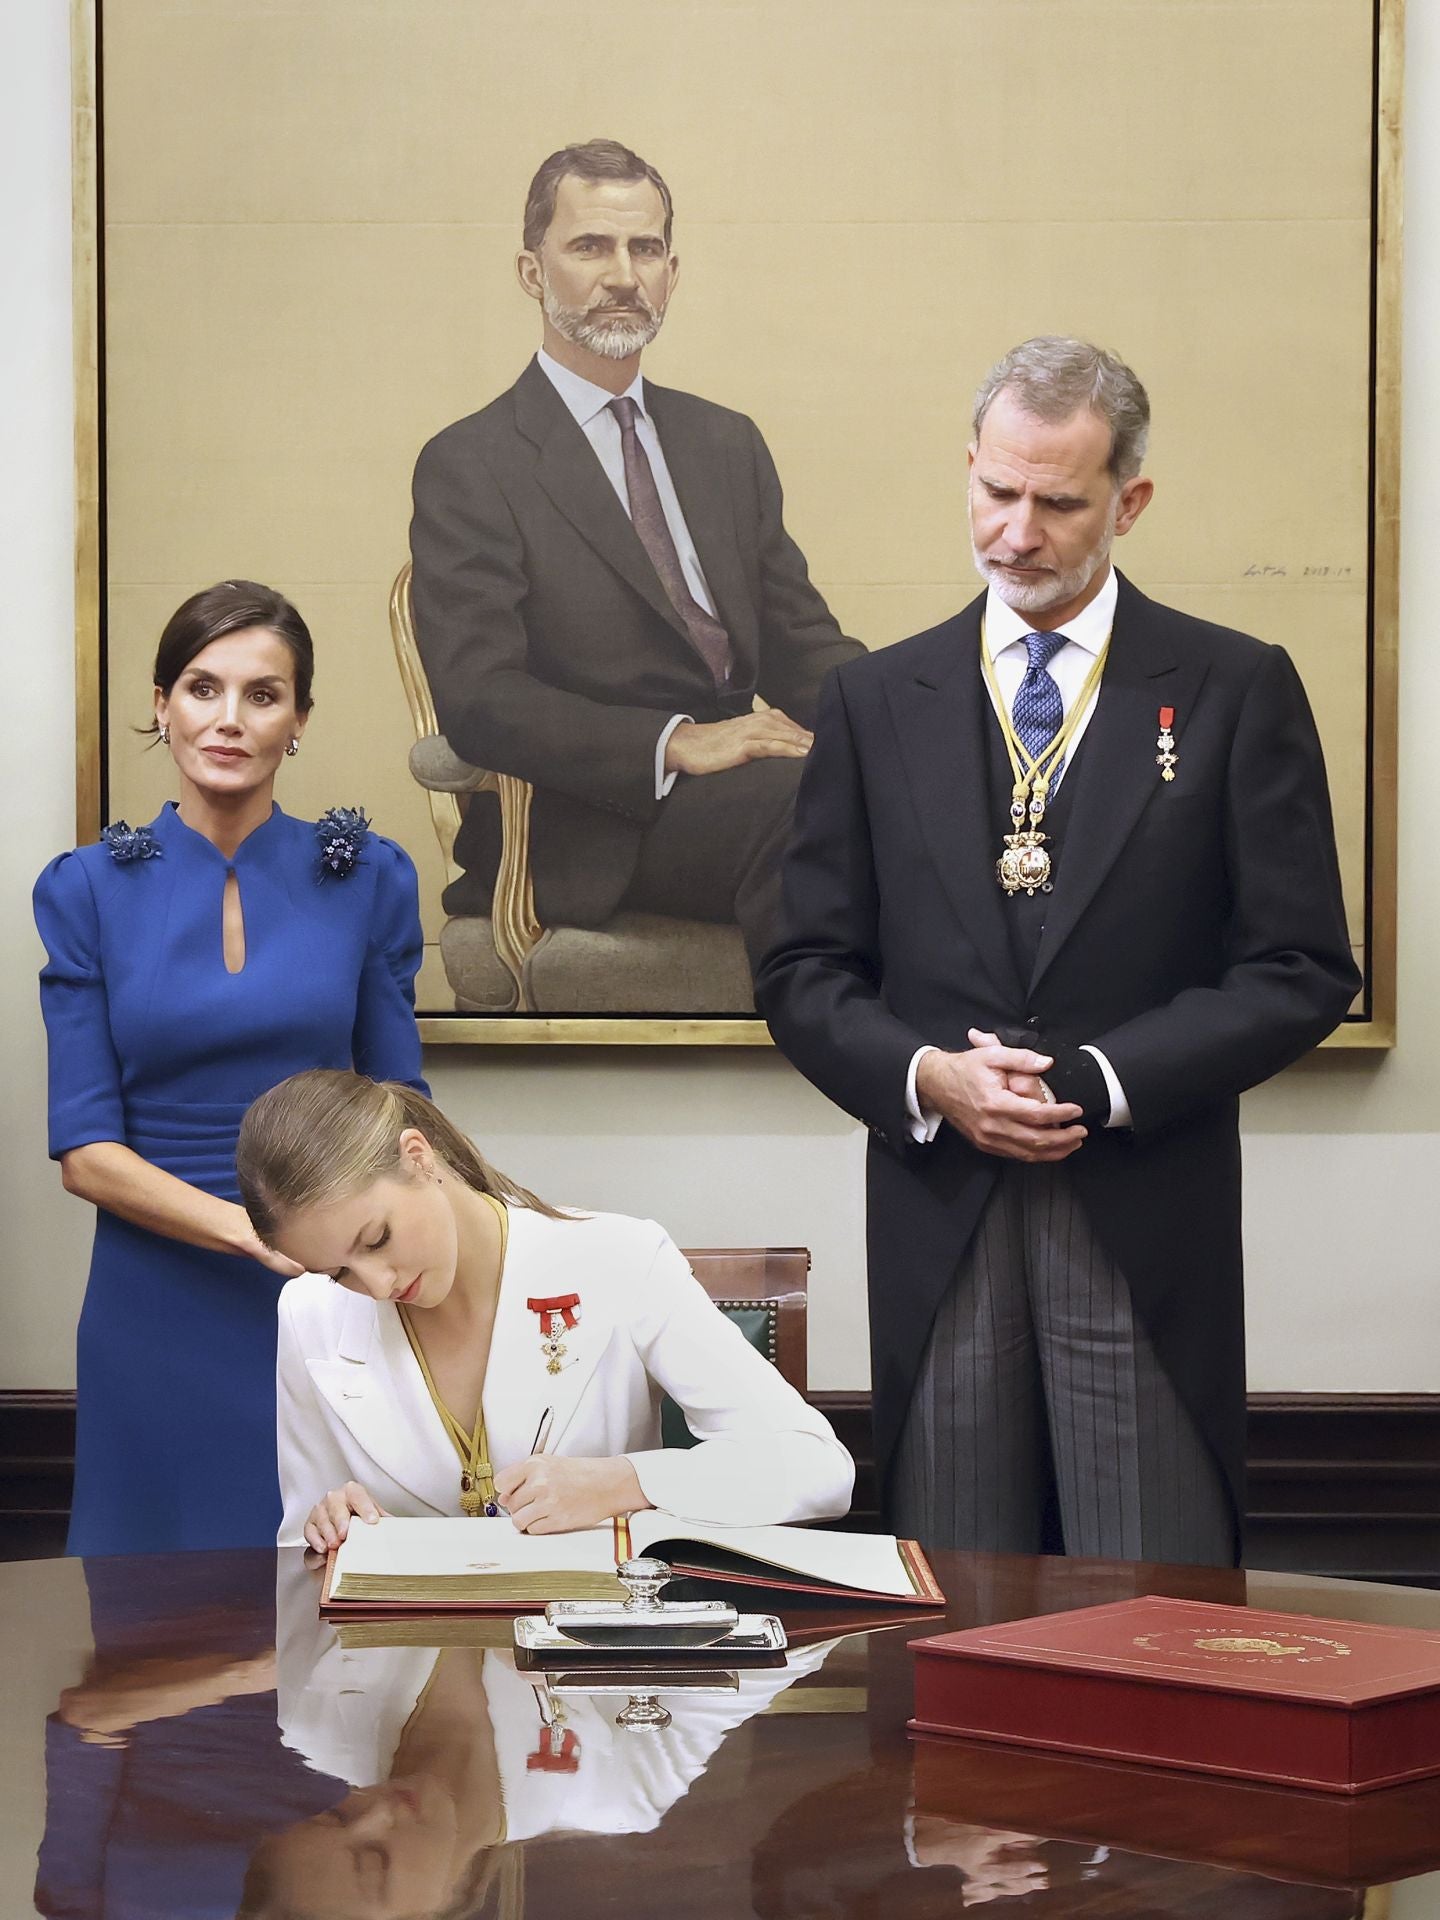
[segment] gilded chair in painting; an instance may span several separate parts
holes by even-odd
[[[648,1014],[664,1017],[754,1013],[750,971],[738,927],[621,911],[600,927],[543,926],[536,913],[530,851],[532,786],[519,777],[477,769],[458,758],[441,732],[415,637],[408,562],[394,582],[390,603],[392,636],[416,735],[409,757],[411,774],[425,790],[449,880],[459,875],[453,852],[464,809],[482,795],[500,809],[502,849],[489,915],[447,919],[439,941],[448,979],[460,1010],[541,1014]]]
[[[467,766],[452,751],[441,733],[415,638],[410,601],[408,562],[393,584],[389,608],[392,640],[416,739],[409,756],[410,772],[427,794],[432,824],[440,847],[447,884],[461,875],[453,851],[466,807],[476,794],[499,793],[502,809],[517,805],[516,796],[504,791],[523,784]],[[441,956],[458,1011],[500,1014],[517,1010],[520,998],[518,964],[512,964],[513,940],[507,941],[492,917],[447,918],[440,936]],[[497,883],[497,907],[500,903],[501,888]],[[528,814],[528,788],[523,805]]]

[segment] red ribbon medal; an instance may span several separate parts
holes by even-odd
[[[573,1729],[546,1725],[540,1730],[538,1749],[526,1756],[526,1770],[550,1773],[575,1773],[579,1770],[580,1759],[578,1738]]]
[[[1158,749],[1156,763],[1161,769],[1161,776],[1164,781],[1171,782],[1175,779],[1175,768],[1178,763],[1173,730],[1175,713],[1173,707],[1163,706],[1158,711],[1159,731],[1156,744]]]
[[[527,1310],[539,1314],[542,1352],[545,1357],[547,1372],[553,1375],[563,1371],[562,1364],[567,1351],[563,1335],[577,1325],[580,1300],[578,1294],[571,1293],[563,1296],[527,1299]]]

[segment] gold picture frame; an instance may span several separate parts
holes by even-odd
[[[1371,126],[1370,338],[1373,381],[1370,395],[1368,609],[1364,670],[1368,712],[1364,788],[1364,994],[1357,1010],[1325,1044],[1332,1049],[1380,1049],[1396,1042],[1397,738],[1401,325],[1401,124],[1404,0],[1379,0],[1375,10],[1373,120]],[[103,179],[98,49],[103,0],[72,0],[75,383],[76,822],[79,841],[94,840],[103,822],[106,802],[104,343]],[[763,1022],[747,1017],[475,1016],[424,1011],[419,1024],[428,1043],[478,1043],[491,1045],[764,1046],[771,1044]],[[522,923],[526,902],[511,903]]]

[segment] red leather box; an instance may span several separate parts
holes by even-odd
[[[1265,1781],[1329,1792],[1356,1793],[1440,1774],[1440,1633],[1148,1596],[1101,1606],[924,1638],[911,1643],[916,1660],[914,1733],[961,1736],[1032,1748]]]

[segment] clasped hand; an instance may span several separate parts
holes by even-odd
[[[1032,1163],[1056,1162],[1070,1156],[1088,1137],[1079,1105],[1054,1101],[1041,1077],[1054,1065],[1052,1057],[1028,1049],[1005,1047],[994,1034],[970,1029],[971,1050],[956,1053],[933,1050],[921,1059],[916,1076],[916,1091],[922,1110],[937,1111],[978,1149],[997,1156]]]

